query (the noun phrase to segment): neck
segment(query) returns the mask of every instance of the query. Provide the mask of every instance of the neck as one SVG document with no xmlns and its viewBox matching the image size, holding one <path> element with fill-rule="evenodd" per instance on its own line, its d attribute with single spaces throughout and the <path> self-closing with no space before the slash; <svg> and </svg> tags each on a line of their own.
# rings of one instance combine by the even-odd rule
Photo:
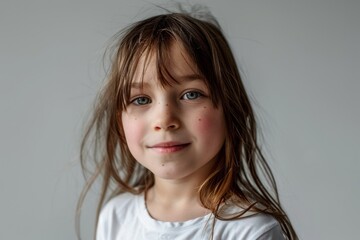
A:
<svg viewBox="0 0 360 240">
<path fill-rule="evenodd" d="M 154 183 L 153 187 L 149 189 L 147 196 L 147 201 L 154 201 L 163 204 L 169 205 L 173 205 L 179 203 L 192 202 L 197 201 L 200 206 L 199 195 L 199 191 L 200 187 L 208 177 L 215 163 L 215 159 L 210 161 L 200 169 L 190 174 L 180 178 L 168 179 L 159 177 L 155 175 L 154 178 Z"/>
<path fill-rule="evenodd" d="M 153 187 L 148 191 L 147 198 L 150 201 L 154 201 L 163 204 L 169 205 L 173 205 L 178 203 L 198 200 L 199 196 L 198 191 L 201 183 L 193 182 L 186 182 L 169 180 L 159 179 L 155 179 L 155 183 Z"/>
<path fill-rule="evenodd" d="M 210 211 L 202 206 L 199 197 L 199 188 L 203 181 L 200 181 L 200 179 L 174 180 L 160 179 L 155 177 L 155 183 L 153 187 L 149 189 L 146 195 L 146 204 L 150 215 L 157 220 L 174 222 L 190 220 L 210 213 Z"/>
</svg>

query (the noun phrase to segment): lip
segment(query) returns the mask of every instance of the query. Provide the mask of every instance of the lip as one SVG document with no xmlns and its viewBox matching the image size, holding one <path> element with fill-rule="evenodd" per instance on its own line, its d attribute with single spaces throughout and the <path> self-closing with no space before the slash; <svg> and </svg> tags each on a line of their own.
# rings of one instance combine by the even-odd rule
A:
<svg viewBox="0 0 360 240">
<path fill-rule="evenodd" d="M 149 148 L 159 153 L 171 153 L 180 151 L 184 149 L 190 145 L 190 143 L 186 143 L 178 142 L 170 141 L 172 142 L 163 142 L 152 145 L 147 148 Z"/>
</svg>

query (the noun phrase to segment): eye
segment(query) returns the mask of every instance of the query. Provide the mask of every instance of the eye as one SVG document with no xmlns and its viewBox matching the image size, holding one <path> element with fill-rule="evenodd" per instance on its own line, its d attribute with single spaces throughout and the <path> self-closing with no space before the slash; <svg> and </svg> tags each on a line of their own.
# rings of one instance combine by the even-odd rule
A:
<svg viewBox="0 0 360 240">
<path fill-rule="evenodd" d="M 143 97 L 138 97 L 132 100 L 131 103 L 135 104 L 136 105 L 145 105 L 151 103 L 151 100 L 147 97 L 145 97 L 141 96 Z"/>
<path fill-rule="evenodd" d="M 186 92 L 182 97 L 183 99 L 188 100 L 194 100 L 202 96 L 203 96 L 200 92 L 194 91 L 188 91 L 190 92 Z"/>
</svg>

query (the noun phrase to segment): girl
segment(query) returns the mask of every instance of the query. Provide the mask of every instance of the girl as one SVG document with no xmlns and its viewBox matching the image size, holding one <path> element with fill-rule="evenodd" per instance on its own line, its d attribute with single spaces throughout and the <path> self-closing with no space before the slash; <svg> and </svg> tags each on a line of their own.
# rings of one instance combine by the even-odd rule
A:
<svg viewBox="0 0 360 240">
<path fill-rule="evenodd" d="M 99 96 L 94 115 L 82 144 L 82 165 L 85 169 L 85 155 L 88 144 L 93 146 L 96 165 L 96 170 L 88 182 L 79 202 L 80 207 L 86 193 L 98 177 L 102 176 L 102 190 L 98 207 L 96 240 L 133 239 L 298 239 L 286 214 L 280 205 L 273 176 L 258 146 L 255 117 L 230 48 L 216 20 L 210 16 L 206 20 L 193 17 L 185 13 L 169 13 L 152 17 L 136 23 L 120 33 L 108 79 Z"/>
</svg>

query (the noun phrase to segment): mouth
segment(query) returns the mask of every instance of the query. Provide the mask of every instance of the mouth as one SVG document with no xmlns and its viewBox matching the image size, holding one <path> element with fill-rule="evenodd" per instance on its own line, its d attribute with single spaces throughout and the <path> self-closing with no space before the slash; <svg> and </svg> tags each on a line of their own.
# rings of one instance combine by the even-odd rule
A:
<svg viewBox="0 0 360 240">
<path fill-rule="evenodd" d="M 186 148 L 191 144 L 189 143 L 188 143 L 170 142 L 162 142 L 164 143 L 160 143 L 147 147 L 159 153 L 171 153 L 180 151 Z"/>
</svg>

